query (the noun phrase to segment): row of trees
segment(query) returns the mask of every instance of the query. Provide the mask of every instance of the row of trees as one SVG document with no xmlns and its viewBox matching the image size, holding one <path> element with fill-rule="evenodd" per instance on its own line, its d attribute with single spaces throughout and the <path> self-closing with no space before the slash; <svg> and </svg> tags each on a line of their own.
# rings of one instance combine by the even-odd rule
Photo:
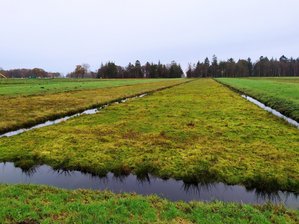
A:
<svg viewBox="0 0 299 224">
<path fill-rule="evenodd" d="M 266 57 L 261 56 L 254 64 L 249 57 L 247 60 L 241 59 L 240 58 L 237 62 L 232 58 L 226 61 L 222 61 L 218 62 L 217 57 L 214 55 L 211 62 L 207 57 L 203 62 L 198 61 L 197 64 L 189 65 L 188 69 L 186 73 L 187 77 L 231 77 L 254 76 L 299 76 L 299 58 L 295 59 L 291 58 L 289 59 L 284 56 L 280 56 L 279 60 L 275 59 L 269 59 Z"/>
<path fill-rule="evenodd" d="M 4 70 L 0 68 L 0 72 L 3 76 L 1 77 L 12 78 L 55 78 L 60 77 L 60 73 L 47 72 L 44 70 L 40 68 L 28 69 L 20 69 Z"/>
<path fill-rule="evenodd" d="M 67 77 L 78 78 L 90 77 L 103 78 L 178 78 L 182 77 L 184 73 L 180 65 L 173 61 L 167 65 L 159 63 L 157 64 L 147 62 L 145 65 L 141 65 L 140 61 L 138 59 L 134 64 L 130 63 L 125 67 L 117 65 L 113 62 L 107 62 L 106 64 L 102 64 L 100 68 L 98 69 L 97 73 L 89 72 L 89 66 L 86 64 L 81 65 L 77 65 L 74 71 L 68 74 Z"/>
<path fill-rule="evenodd" d="M 226 61 L 218 61 L 216 56 L 214 55 L 211 61 L 207 58 L 202 62 L 198 61 L 197 63 L 192 65 L 190 64 L 186 73 L 187 77 L 236 77 L 259 76 L 299 76 L 299 58 L 295 59 L 282 56 L 278 59 L 269 59 L 266 57 L 261 56 L 254 64 L 251 59 L 240 59 L 237 61 L 231 58 Z M 90 66 L 87 64 L 77 65 L 74 71 L 68 74 L 67 77 L 72 78 L 178 78 L 182 77 L 184 73 L 180 65 L 173 61 L 169 64 L 153 63 L 148 62 L 142 66 L 138 59 L 134 64 L 130 63 L 125 67 L 117 65 L 113 62 L 107 62 L 106 64 L 102 64 L 96 72 L 89 71 Z M 1 77 L 14 78 L 51 78 L 60 77 L 60 73 L 47 72 L 44 70 L 39 68 L 29 69 L 20 69 L 4 70 L 0 68 Z"/>
</svg>

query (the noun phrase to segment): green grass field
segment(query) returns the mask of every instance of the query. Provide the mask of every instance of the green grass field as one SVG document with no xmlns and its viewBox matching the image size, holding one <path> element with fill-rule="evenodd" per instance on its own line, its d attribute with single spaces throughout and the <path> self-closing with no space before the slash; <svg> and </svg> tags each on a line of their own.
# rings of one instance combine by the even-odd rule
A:
<svg viewBox="0 0 299 224">
<path fill-rule="evenodd" d="M 188 81 L 185 79 L 176 79 L 166 80 L 162 79 L 146 83 L 141 83 L 147 80 L 125 80 L 97 81 L 94 83 L 107 83 L 111 86 L 109 88 L 102 88 L 86 90 L 63 92 L 52 94 L 48 94 L 24 96 L 0 96 L 0 133 L 2 133 L 20 128 L 27 127 L 52 119 L 60 118 L 60 117 L 76 113 L 88 109 L 99 106 L 114 100 L 139 94 L 150 91 L 152 91 Z M 65 82 L 58 82 L 61 88 L 63 87 L 62 83 L 68 84 L 72 82 L 63 81 Z M 112 87 L 112 85 L 121 84 L 124 86 Z M 44 82 L 38 80 L 28 81 L 29 82 Z M 133 85 L 132 82 L 142 82 Z M 10 90 L 15 92 L 15 87 Z"/>
<path fill-rule="evenodd" d="M 94 89 L 98 89 L 102 88 L 113 87 L 146 83 L 165 81 L 167 79 L 108 79 L 65 79 L 61 78 L 59 79 L 0 79 L 0 96 L 23 96 L 43 94 L 47 94 L 64 92 L 81 90 Z"/>
<path fill-rule="evenodd" d="M 256 206 L 241 204 L 214 202 L 210 203 L 196 202 L 187 203 L 181 202 L 171 202 L 155 196 L 150 196 L 146 197 L 130 194 L 114 194 L 110 192 L 103 192 L 83 190 L 72 191 L 40 186 L 18 185 L 0 185 L 0 222 L 4 224 L 7 223 L 110 223 L 178 223 L 182 224 L 195 223 L 211 223 L 215 224 L 220 223 L 260 223 L 264 224 L 269 223 L 299 223 L 299 211 L 288 210 L 281 206 L 274 206 L 270 205 Z"/>
<path fill-rule="evenodd" d="M 269 106 L 294 119 L 299 122 L 299 77 L 292 77 L 288 78 L 284 77 L 282 78 L 221 78 L 217 80 L 238 90 L 246 94 L 255 98 Z"/>
<path fill-rule="evenodd" d="M 272 190 L 287 190 L 299 192 L 299 133 L 297 129 L 254 105 L 220 84 L 210 79 L 201 79 L 155 93 L 144 98 L 132 100 L 122 104 L 111 106 L 94 115 L 82 116 L 54 126 L 42 128 L 9 138 L 0 138 L 0 161 L 14 161 L 17 165 L 27 168 L 35 164 L 48 164 L 55 168 L 64 168 L 74 170 L 82 170 L 97 174 L 104 174 L 109 171 L 117 173 L 125 173 L 132 172 L 140 175 L 151 173 L 164 178 L 171 177 L 196 182 L 221 181 L 231 184 L 242 184 L 249 187 Z"/>
</svg>

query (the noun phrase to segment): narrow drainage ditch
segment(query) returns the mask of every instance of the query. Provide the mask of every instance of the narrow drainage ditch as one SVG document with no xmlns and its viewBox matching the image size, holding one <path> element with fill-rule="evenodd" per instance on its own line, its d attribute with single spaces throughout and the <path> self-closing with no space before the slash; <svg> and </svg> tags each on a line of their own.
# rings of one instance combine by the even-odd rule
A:
<svg viewBox="0 0 299 224">
<path fill-rule="evenodd" d="M 90 109 L 88 109 L 80 113 L 77 113 L 73 115 L 69 116 L 67 116 L 57 119 L 44 122 L 45 123 L 38 124 L 29 128 L 23 128 L 13 131 L 8 132 L 1 135 L 0 134 L 0 138 L 3 137 L 9 137 L 23 133 L 31 130 L 40 128 L 57 124 L 63 122 L 72 118 L 84 115 L 89 115 L 98 113 L 99 111 L 113 104 L 125 103 L 126 102 L 131 99 L 140 98 L 145 97 L 143 96 L 149 95 L 146 93 L 145 93 L 132 97 L 125 98 L 114 102 L 108 103 L 102 106 L 96 108 Z"/>
<path fill-rule="evenodd" d="M 299 123 L 296 121 L 284 115 L 272 108 L 267 106 L 259 101 L 249 96 L 243 94 L 242 97 L 258 106 L 259 107 L 269 112 L 278 117 L 283 119 L 289 123 L 290 124 L 298 128 L 299 130 Z"/>
<path fill-rule="evenodd" d="M 148 174 L 145 178 L 139 178 L 135 175 L 131 174 L 126 176 L 116 176 L 112 173 L 108 173 L 105 178 L 77 171 L 70 171 L 54 170 L 50 167 L 46 165 L 36 167 L 28 172 L 23 171 L 22 169 L 14 166 L 14 163 L 0 163 L 0 183 L 7 184 L 38 184 L 54 186 L 60 188 L 75 189 L 109 190 L 115 193 L 135 193 L 143 195 L 149 195 L 154 194 L 173 201 L 183 200 L 181 201 L 206 201 L 206 202 L 218 200 L 218 201 L 257 204 L 263 204 L 269 202 L 276 204 L 282 204 L 290 208 L 299 209 L 299 196 L 293 193 L 280 191 L 273 193 L 267 193 L 254 190 L 249 190 L 242 186 L 238 185 L 228 185 L 223 183 L 203 184 L 193 185 L 195 184 L 187 184 L 179 180 L 171 179 L 165 180 Z"/>
</svg>

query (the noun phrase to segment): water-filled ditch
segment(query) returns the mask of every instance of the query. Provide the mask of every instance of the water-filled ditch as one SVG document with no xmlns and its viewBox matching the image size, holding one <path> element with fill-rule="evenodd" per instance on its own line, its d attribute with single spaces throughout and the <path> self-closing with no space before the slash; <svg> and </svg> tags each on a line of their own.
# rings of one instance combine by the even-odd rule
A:
<svg viewBox="0 0 299 224">
<path fill-rule="evenodd" d="M 223 183 L 205 184 L 187 184 L 182 181 L 173 179 L 164 180 L 160 178 L 151 175 L 143 176 L 143 178 L 139 178 L 135 175 L 131 174 L 126 176 L 116 176 L 109 172 L 106 177 L 100 177 L 77 171 L 70 171 L 54 170 L 50 167 L 45 165 L 39 166 L 26 172 L 19 168 L 15 167 L 13 163 L 0 163 L 0 183 L 19 184 L 40 184 L 69 189 L 85 189 L 108 190 L 116 193 L 127 192 L 136 193 L 146 195 L 155 194 L 173 201 L 181 200 L 186 201 L 196 200 L 205 201 L 211 201 L 218 200 L 226 202 L 232 202 L 258 204 L 262 204 L 268 202 L 279 204 L 283 204 L 288 207 L 292 208 L 299 209 L 299 196 L 292 193 L 279 191 L 275 193 L 266 193 L 255 190 L 247 190 L 245 187 L 237 185 L 227 185 Z"/>
<path fill-rule="evenodd" d="M 278 117 L 283 119 L 289 123 L 290 124 L 298 128 L 299 128 L 299 123 L 296 121 L 288 117 L 287 117 L 279 112 L 272 108 L 267 106 L 259 101 L 251 97 L 246 95 L 242 95 L 242 97 L 253 103 L 263 109 L 269 112 Z"/>
<path fill-rule="evenodd" d="M 80 113 L 77 113 L 70 116 L 66 116 L 55 120 L 47 121 L 43 123 L 39 124 L 29 128 L 24 128 L 13 131 L 8 132 L 1 135 L 0 134 L 0 138 L 3 137 L 9 137 L 23 133 L 31 130 L 40 128 L 57 124 L 68 120 L 72 118 L 84 115 L 89 115 L 97 113 L 104 108 L 113 104 L 117 104 L 126 102 L 131 99 L 140 98 L 141 98 L 147 95 L 147 94 L 144 93 L 133 97 L 130 97 L 119 100 L 115 102 L 108 103 L 100 107 L 95 108 L 91 109 L 88 109 Z"/>
</svg>

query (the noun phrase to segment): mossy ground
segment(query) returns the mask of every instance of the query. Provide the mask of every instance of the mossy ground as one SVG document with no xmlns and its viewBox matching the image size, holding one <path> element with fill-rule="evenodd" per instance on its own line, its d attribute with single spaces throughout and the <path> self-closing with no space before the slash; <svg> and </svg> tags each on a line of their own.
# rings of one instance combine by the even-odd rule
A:
<svg viewBox="0 0 299 224">
<path fill-rule="evenodd" d="M 299 77 L 291 77 L 287 78 L 282 76 L 281 78 L 221 78 L 217 80 L 238 90 L 250 96 L 255 98 L 269 106 L 294 119 L 299 122 Z"/>
<path fill-rule="evenodd" d="M 97 114 L 79 117 L 57 125 L 27 132 L 12 138 L 0 138 L 0 161 L 13 161 L 21 167 L 29 167 L 37 163 L 50 165 L 55 168 L 60 168 L 80 170 L 103 175 L 109 171 L 122 174 L 132 172 L 141 175 L 149 172 L 164 178 L 172 177 L 190 182 L 198 182 L 221 181 L 231 184 L 242 184 L 248 187 L 254 187 L 270 190 L 287 190 L 299 192 L 299 139 L 298 130 L 289 125 L 282 120 L 257 107 L 222 85 L 210 79 L 201 79 L 169 89 L 158 92 L 146 97 L 121 104 L 108 107 Z"/>
<path fill-rule="evenodd" d="M 95 81 L 95 84 L 86 86 L 90 88 L 97 86 L 97 89 L 63 92 L 52 94 L 45 93 L 38 95 L 23 96 L 19 94 L 21 96 L 0 96 L 0 133 L 2 133 L 24 127 L 30 127 L 34 125 L 48 120 L 53 119 L 83 111 L 83 110 L 98 106 L 117 99 L 126 97 L 141 93 L 158 89 L 184 82 L 186 79 L 161 80 L 149 81 L 146 84 L 146 79 L 144 80 L 123 80 Z M 62 92 L 65 85 L 69 85 L 73 82 L 59 81 L 61 82 L 55 81 L 60 85 L 58 90 Z M 75 84 L 80 85 L 86 83 L 94 83 L 91 81 L 80 82 L 78 80 Z M 15 89 L 10 87 L 12 92 L 15 93 Z M 13 82 L 7 86 L 14 86 L 14 82 Z M 0 84 L 0 91 L 4 87 Z M 116 85 L 123 85 L 118 87 L 112 87 Z M 49 84 L 50 86 L 55 84 L 55 82 Z M 103 88 L 109 86 L 112 88 Z M 108 83 L 105 85 L 100 83 Z M 42 81 L 35 81 L 38 83 Z M 34 86 L 38 84 L 33 84 Z"/>
<path fill-rule="evenodd" d="M 288 210 L 281 206 L 265 205 L 261 206 L 257 206 L 242 204 L 215 202 L 210 203 L 196 202 L 187 203 L 181 202 L 173 202 L 154 196 L 147 196 L 147 197 L 131 194 L 115 194 L 106 191 L 74 190 L 76 191 L 64 190 L 50 187 L 25 185 L 0 185 L 0 222 L 4 224 L 9 223 L 113 223 L 199 223 L 269 223 L 299 223 L 299 215 L 298 211 Z"/>
</svg>

